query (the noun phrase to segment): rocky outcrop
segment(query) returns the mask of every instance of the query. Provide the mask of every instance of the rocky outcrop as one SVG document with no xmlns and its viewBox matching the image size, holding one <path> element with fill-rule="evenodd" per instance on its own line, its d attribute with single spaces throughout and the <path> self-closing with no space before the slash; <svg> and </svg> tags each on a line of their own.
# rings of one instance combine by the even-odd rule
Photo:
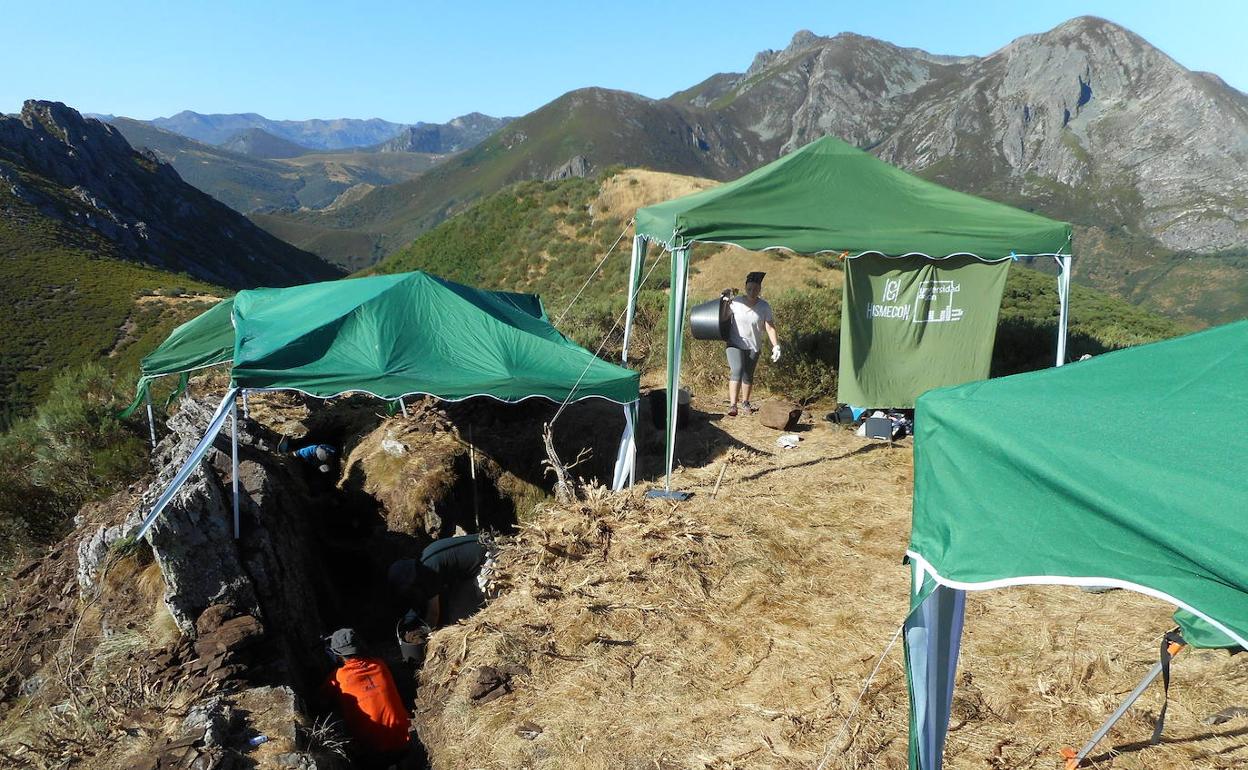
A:
<svg viewBox="0 0 1248 770">
<path fill-rule="evenodd" d="M 587 158 L 583 155 L 576 155 L 546 176 L 547 181 L 557 181 L 570 178 L 583 178 L 589 175 L 591 167 Z"/>
<path fill-rule="evenodd" d="M 376 149 L 381 152 L 408 152 L 442 154 L 459 152 L 473 147 L 510 122 L 513 118 L 497 118 L 474 112 L 454 119 L 444 124 L 420 123 L 407 127 L 395 137 L 379 145 Z"/>
<path fill-rule="evenodd" d="M 203 665 L 193 672 L 211 677 L 224 669 L 229 677 L 247 668 L 252 680 L 285 681 L 303 686 L 320 661 L 320 597 L 330 592 L 309 528 L 303 526 L 309 506 L 304 479 L 275 452 L 271 443 L 240 423 L 240 539 L 234 538 L 228 433 L 222 435 L 145 536 L 164 579 L 164 604 L 181 632 L 197 642 L 196 650 Z M 168 420 L 169 435 L 160 443 L 154 463 L 162 469 L 123 524 L 98 527 L 79 540 L 78 582 L 85 594 L 91 591 L 110 552 L 135 528 L 187 459 L 211 417 L 212 403 L 185 399 L 177 413 Z M 239 643 L 252 638 L 264 640 L 266 651 L 246 664 L 235 659 Z M 206 639 L 207 634 L 219 635 L 227 628 L 225 641 Z"/>
<path fill-rule="evenodd" d="M 98 234 L 114 244 L 119 256 L 228 287 L 243 288 L 259 285 L 288 285 L 337 277 L 340 272 L 317 257 L 294 248 L 255 226 L 249 220 L 181 180 L 175 170 L 150 153 L 137 153 L 116 128 L 96 120 L 85 119 L 70 107 L 55 102 L 27 101 L 19 116 L 0 116 L 0 175 L 5 191 L 43 217 Z M 0 196 L 0 210 L 4 216 L 27 217 L 27 211 L 9 210 Z"/>
</svg>

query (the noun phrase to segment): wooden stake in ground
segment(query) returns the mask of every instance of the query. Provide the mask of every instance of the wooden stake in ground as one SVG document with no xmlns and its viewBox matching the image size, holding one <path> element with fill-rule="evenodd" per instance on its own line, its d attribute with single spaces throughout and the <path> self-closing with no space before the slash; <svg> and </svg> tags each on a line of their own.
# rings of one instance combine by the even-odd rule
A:
<svg viewBox="0 0 1248 770">
<path fill-rule="evenodd" d="M 723 463 L 715 485 L 710 497 L 712 499 L 716 499 L 717 495 L 728 465 L 732 458 L 726 458 Z"/>
</svg>

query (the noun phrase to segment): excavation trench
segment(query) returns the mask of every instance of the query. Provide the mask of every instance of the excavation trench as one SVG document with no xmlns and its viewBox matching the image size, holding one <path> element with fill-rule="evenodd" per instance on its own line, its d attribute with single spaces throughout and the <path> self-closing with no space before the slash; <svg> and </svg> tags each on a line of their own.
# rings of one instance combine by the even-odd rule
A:
<svg viewBox="0 0 1248 770">
<path fill-rule="evenodd" d="M 352 627 L 367 641 L 371 654 L 386 661 L 407 706 L 416 704 L 418 664 L 402 660 L 395 625 L 408 609 L 387 583 L 387 571 L 396 560 L 418 558 L 423 548 L 438 538 L 482 532 L 505 540 L 536 505 L 550 496 L 552 480 L 545 475 L 541 429 L 555 411 L 551 404 L 506 405 L 483 399 L 442 408 L 430 403 L 409 405 L 410 417 L 378 417 L 374 402 L 363 408 L 309 406 L 299 435 L 289 437 L 280 459 L 301 491 L 295 513 L 304 532 L 300 559 L 312 567 L 306 597 L 315 605 L 300 622 L 317 625 L 296 635 L 304 639 L 320 638 L 339 628 Z M 578 475 L 605 478 L 622 423 L 618 406 L 579 405 L 566 412 L 556 433 L 560 452 L 572 458 L 588 448 L 590 459 L 575 470 Z M 299 691 L 313 717 L 331 716 L 333 706 L 316 689 L 333 671 L 334 661 L 326 649 L 304 651 Z M 320 471 L 317 464 L 295 459 L 290 450 L 322 442 L 339 450 L 329 472 Z M 462 602 L 451 614 L 462 617 L 473 608 Z M 260 421 L 266 417 L 263 409 L 254 409 Z"/>
</svg>

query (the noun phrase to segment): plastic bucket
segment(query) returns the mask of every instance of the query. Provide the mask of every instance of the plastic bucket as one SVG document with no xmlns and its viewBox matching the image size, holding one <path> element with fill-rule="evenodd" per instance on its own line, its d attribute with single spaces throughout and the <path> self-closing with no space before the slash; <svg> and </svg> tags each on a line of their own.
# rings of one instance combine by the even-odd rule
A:
<svg viewBox="0 0 1248 770">
<path fill-rule="evenodd" d="M 403 661 L 409 663 L 418 663 L 422 660 L 425 644 L 428 634 L 428 630 L 419 619 L 414 620 L 408 616 L 399 621 L 396 627 L 396 638 Z M 421 641 L 416 643 L 405 641 L 405 633 L 414 630 L 421 630 Z"/>
<path fill-rule="evenodd" d="M 728 300 L 723 297 L 694 306 L 690 312 L 690 331 L 693 339 L 727 341 L 729 337 L 729 331 L 732 318 Z"/>
</svg>

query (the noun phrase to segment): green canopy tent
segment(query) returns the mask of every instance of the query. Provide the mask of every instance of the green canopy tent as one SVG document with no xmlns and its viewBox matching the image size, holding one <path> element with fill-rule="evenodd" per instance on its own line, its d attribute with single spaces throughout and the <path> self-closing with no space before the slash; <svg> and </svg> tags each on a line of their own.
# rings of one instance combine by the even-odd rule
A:
<svg viewBox="0 0 1248 770">
<path fill-rule="evenodd" d="M 1248 451 L 1248 320 L 1194 334 L 1108 354 L 1064 367 L 930 391 L 917 401 L 912 535 L 908 552 L 915 586 L 905 636 L 911 700 L 910 768 L 939 769 L 951 705 L 966 591 L 1030 584 L 1122 587 L 1159 598 L 1181 608 L 1176 617 L 1189 644 L 1205 647 L 1248 646 L 1248 565 L 1242 553 L 1248 538 L 1248 489 L 1243 480 Z M 1053 404 L 1078 419 L 1054 419 Z"/>
<path fill-rule="evenodd" d="M 479 290 L 418 272 L 310 284 L 288 288 L 245 290 L 177 329 L 144 363 L 140 391 L 156 376 L 182 373 L 214 363 L 230 363 L 231 387 L 216 413 L 203 440 L 145 520 L 137 536 L 144 534 L 224 425 L 227 416 L 234 420 L 236 395 L 252 391 L 293 390 L 323 399 L 357 391 L 392 401 L 423 394 L 451 401 L 483 396 L 511 402 L 537 397 L 563 403 L 588 398 L 602 398 L 625 405 L 626 425 L 614 481 L 616 489 L 631 481 L 638 373 L 606 362 L 567 339 L 551 325 L 537 296 Z M 224 357 L 227 318 L 231 355 Z"/>
<path fill-rule="evenodd" d="M 671 298 L 669 303 L 667 456 L 668 490 L 674 455 L 674 418 L 681 357 L 681 332 L 685 308 L 690 247 L 696 243 L 729 244 L 752 250 L 781 249 L 807 255 L 841 251 L 851 260 L 867 257 L 889 260 L 890 267 L 910 270 L 948 260 L 1002 262 L 1018 257 L 1053 256 L 1060 268 L 1058 283 L 1060 302 L 1057 363 L 1064 363 L 1071 256 L 1071 225 L 951 190 L 916 177 L 830 136 L 815 141 L 730 183 L 638 210 L 630 276 L 630 305 L 626 315 L 624 353 L 626 357 L 634 309 L 632 300 L 639 285 L 647 244 L 654 243 L 671 253 Z M 846 361 L 847 344 L 842 343 L 842 370 L 862 362 Z M 992 310 L 992 327 L 995 331 L 995 305 Z"/>
</svg>

